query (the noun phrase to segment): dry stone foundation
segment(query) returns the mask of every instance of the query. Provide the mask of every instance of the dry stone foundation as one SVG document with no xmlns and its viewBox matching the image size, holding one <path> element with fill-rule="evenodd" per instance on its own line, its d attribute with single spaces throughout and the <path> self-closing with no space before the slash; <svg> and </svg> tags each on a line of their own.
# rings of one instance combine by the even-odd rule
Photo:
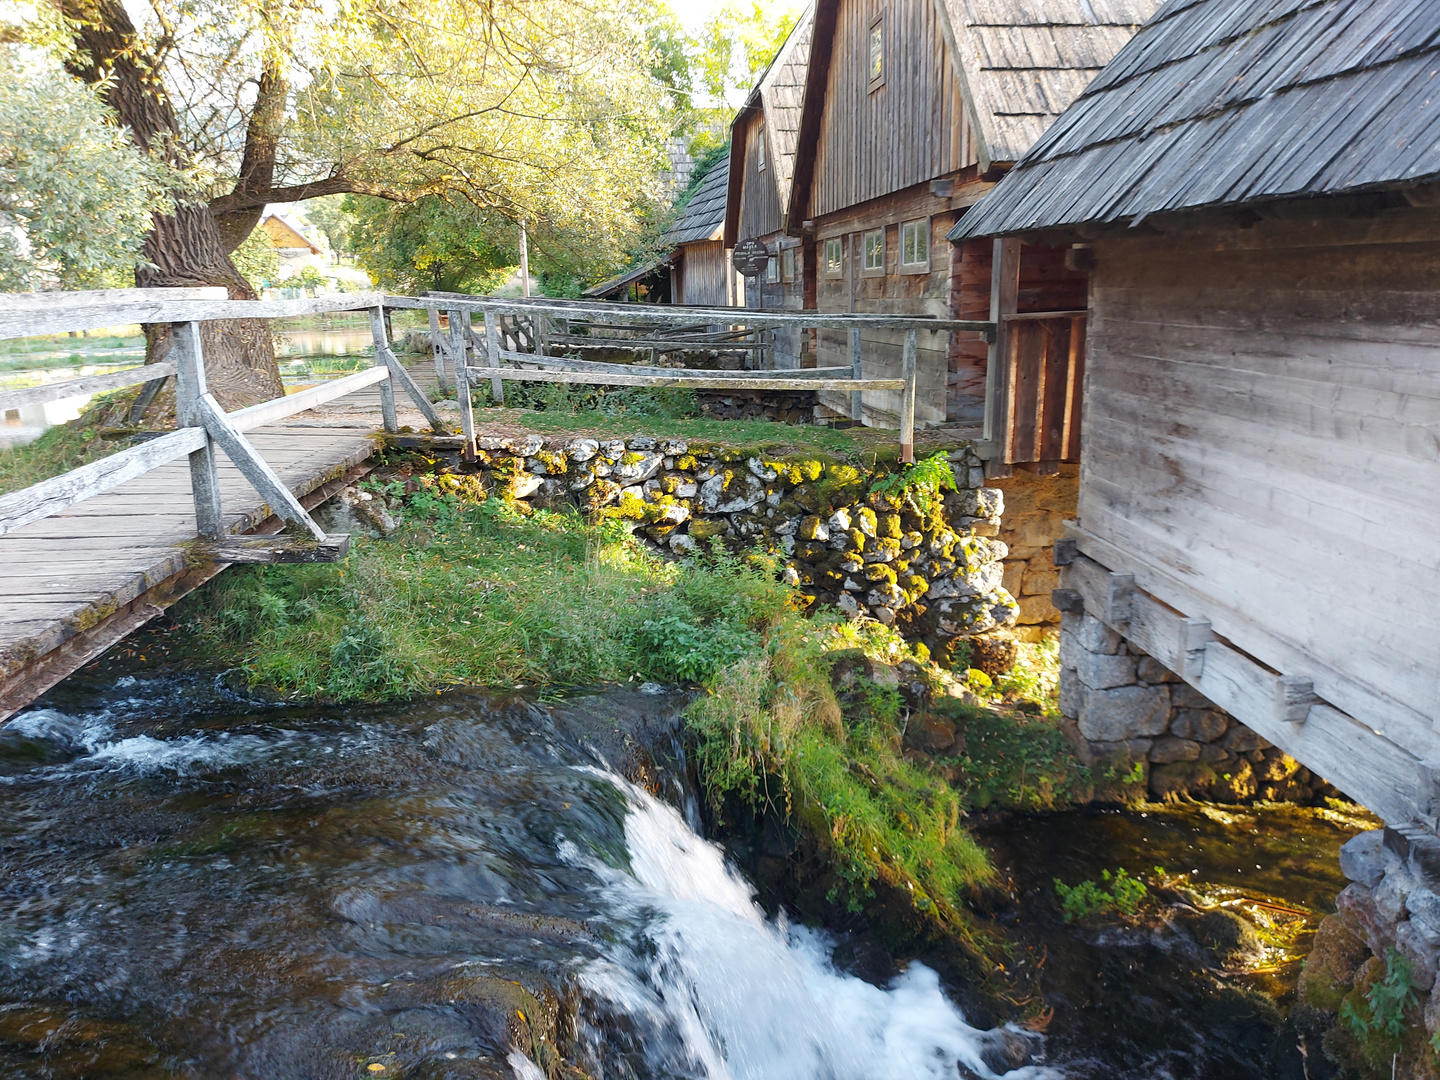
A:
<svg viewBox="0 0 1440 1080">
<path fill-rule="evenodd" d="M 1394 956 L 1403 958 L 1425 1032 L 1414 1032 L 1423 1048 L 1440 1030 L 1440 992 L 1436 991 L 1440 962 L 1440 839 L 1420 828 L 1386 828 L 1360 833 L 1340 848 L 1340 868 L 1350 883 L 1336 898 L 1336 913 L 1322 921 L 1300 982 L 1298 997 L 1304 1006 L 1333 1016 L 1395 967 Z"/>
<path fill-rule="evenodd" d="M 956 640 L 1013 625 L 1019 606 L 1003 585 L 1007 545 L 996 538 L 1004 509 L 1002 493 L 986 487 L 982 463 L 968 444 L 948 453 L 958 489 L 932 499 L 915 490 L 886 494 L 870 490 L 888 472 L 868 473 L 848 464 L 818 459 L 772 459 L 763 454 L 669 439 L 637 437 L 622 441 L 579 438 L 552 443 L 535 436 L 478 439 L 477 464 L 486 489 L 531 506 L 573 506 L 588 514 L 623 520 L 652 545 L 675 554 L 689 554 L 719 541 L 734 550 L 759 546 L 781 559 L 785 579 L 798 586 L 811 605 L 832 604 L 852 617 L 869 616 L 943 652 Z"/>
<path fill-rule="evenodd" d="M 1017 466 L 1011 477 L 988 480 L 989 485 L 1003 492 L 1006 516 L 999 534 L 1009 548 L 1004 564 L 1004 587 L 1018 602 L 1016 637 L 1026 641 L 1036 641 L 1059 625 L 1060 613 L 1051 602 L 1051 594 L 1058 586 L 1058 572 L 1052 560 L 1054 542 L 1062 536 L 1064 520 L 1075 518 L 1078 492 L 1078 465 L 1062 464 L 1054 475 L 1042 475 Z"/>
<path fill-rule="evenodd" d="M 1144 654 L 1092 614 L 1066 613 L 1062 616 L 1060 638 L 1060 706 L 1064 727 L 1083 763 L 1118 782 L 1128 782 L 1132 794 L 1145 793 L 1160 800 L 1187 797 L 1232 803 L 1256 800 L 1306 802 L 1339 792 L 1223 711 L 1150 656 Z"/>
</svg>

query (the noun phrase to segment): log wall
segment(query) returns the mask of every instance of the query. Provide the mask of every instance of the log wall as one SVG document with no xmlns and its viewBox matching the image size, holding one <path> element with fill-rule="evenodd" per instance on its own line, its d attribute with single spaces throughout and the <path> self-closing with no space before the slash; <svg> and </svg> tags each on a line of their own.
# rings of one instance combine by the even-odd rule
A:
<svg viewBox="0 0 1440 1080">
<path fill-rule="evenodd" d="M 819 217 L 976 164 L 977 158 L 958 83 L 933 0 L 841 0 L 817 146 L 809 217 Z M 884 78 L 874 89 L 868 76 L 870 29 L 880 18 L 884 41 Z"/>
<path fill-rule="evenodd" d="M 1229 648 L 1286 677 L 1312 679 L 1317 697 L 1355 718 L 1352 747 L 1300 747 L 1315 720 L 1296 726 L 1296 758 L 1337 781 L 1353 769 L 1343 758 L 1398 747 L 1404 760 L 1433 761 L 1440 753 L 1434 726 L 1440 711 L 1440 361 L 1440 214 L 1415 209 L 1382 220 L 1276 223 L 1188 237 L 1096 241 L 1078 516 L 1081 550 L 1177 611 L 1208 623 Z M 1408 798 L 1418 782 L 1412 773 L 1389 781 Z M 1350 791 L 1380 810 L 1385 794 Z M 1433 814 L 1423 789 L 1415 805 Z"/>
</svg>

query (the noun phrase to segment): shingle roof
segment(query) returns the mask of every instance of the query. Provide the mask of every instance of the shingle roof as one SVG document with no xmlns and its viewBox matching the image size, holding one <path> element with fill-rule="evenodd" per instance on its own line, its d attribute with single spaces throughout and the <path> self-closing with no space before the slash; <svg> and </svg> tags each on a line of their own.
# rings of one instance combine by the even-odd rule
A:
<svg viewBox="0 0 1440 1080">
<path fill-rule="evenodd" d="M 1154 213 L 1359 190 L 1440 178 L 1440 5 L 1433 0 L 1170 0 L 989 195 L 952 230 L 951 239 L 1105 222 L 1134 222 Z"/>
<path fill-rule="evenodd" d="M 814 12 L 807 7 L 752 94 L 758 93 L 764 110 L 769 154 L 774 164 L 774 178 L 781 207 L 787 206 L 794 174 L 802 108 L 814 28 Z"/>
<path fill-rule="evenodd" d="M 704 177 L 677 219 L 663 235 L 663 241 L 674 247 L 718 238 L 724 224 L 728 186 L 729 161 L 727 157 L 721 159 Z"/>
<path fill-rule="evenodd" d="M 954 59 L 966 86 L 978 131 L 983 166 L 1018 160 L 1154 12 L 1160 0 L 940 0 L 948 20 Z"/>
</svg>

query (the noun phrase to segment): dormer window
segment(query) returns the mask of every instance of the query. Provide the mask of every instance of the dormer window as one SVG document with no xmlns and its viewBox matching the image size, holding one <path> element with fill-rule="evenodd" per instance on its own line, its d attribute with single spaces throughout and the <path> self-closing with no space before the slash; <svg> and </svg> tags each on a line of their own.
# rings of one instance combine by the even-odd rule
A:
<svg viewBox="0 0 1440 1080">
<path fill-rule="evenodd" d="M 765 171 L 766 165 L 765 142 L 765 126 L 762 122 L 757 129 L 757 167 L 760 172 Z"/>
</svg>

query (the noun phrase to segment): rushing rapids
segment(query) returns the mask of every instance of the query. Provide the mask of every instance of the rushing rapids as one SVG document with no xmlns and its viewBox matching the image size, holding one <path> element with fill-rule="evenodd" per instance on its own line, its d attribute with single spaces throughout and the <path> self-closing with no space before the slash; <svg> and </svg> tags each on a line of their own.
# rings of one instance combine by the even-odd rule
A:
<svg viewBox="0 0 1440 1080">
<path fill-rule="evenodd" d="M 1037 1037 L 1011 1029 L 982 1031 L 968 1025 L 931 970 L 915 962 L 887 987 L 874 986 L 834 967 L 827 937 L 765 916 L 746 882 L 677 810 L 604 768 L 603 754 L 564 731 L 563 713 L 520 700 L 459 695 L 388 710 L 329 712 L 258 708 L 193 682 L 129 680 L 108 690 L 105 708 L 34 709 L 0 728 L 0 1065 L 6 1075 L 57 1077 L 505 1077 L 724 1078 L 768 1080 L 1056 1076 Z M 651 710 L 673 725 L 677 703 L 655 698 Z M 634 711 L 639 694 L 613 706 Z"/>
</svg>

